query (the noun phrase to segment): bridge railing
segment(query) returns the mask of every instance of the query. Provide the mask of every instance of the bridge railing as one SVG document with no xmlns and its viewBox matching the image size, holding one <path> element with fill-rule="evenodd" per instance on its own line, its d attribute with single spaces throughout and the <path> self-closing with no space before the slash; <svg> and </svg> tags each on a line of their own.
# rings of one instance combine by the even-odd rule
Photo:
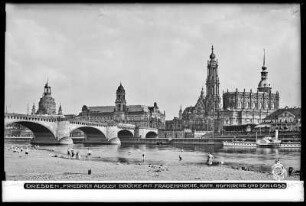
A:
<svg viewBox="0 0 306 206">
<path fill-rule="evenodd" d="M 50 116 L 31 115 L 23 114 L 11 113 L 7 113 L 3 116 L 5 116 L 5 119 L 11 119 L 20 120 L 37 121 L 41 121 L 56 122 L 58 119 L 58 117 Z"/>
<path fill-rule="evenodd" d="M 117 126 L 118 128 L 125 129 L 135 129 L 136 126 L 132 124 L 128 124 L 118 123 Z"/>
<path fill-rule="evenodd" d="M 64 121 L 68 121 L 72 124 L 82 125 L 87 126 L 100 126 L 105 127 L 112 126 L 116 126 L 121 129 L 135 129 L 136 126 L 132 124 L 117 123 L 111 122 L 95 122 L 86 120 L 78 119 L 73 119 L 67 118 L 63 116 L 41 115 L 31 115 L 25 114 L 9 113 L 5 113 L 5 119 L 21 120 L 34 121 L 42 121 L 51 122 Z M 148 128 L 143 128 L 146 129 Z"/>
<path fill-rule="evenodd" d="M 72 124 L 82 125 L 89 126 L 101 126 L 106 127 L 109 125 L 106 123 L 102 123 L 94 122 L 78 120 L 70 120 L 68 121 Z"/>
</svg>

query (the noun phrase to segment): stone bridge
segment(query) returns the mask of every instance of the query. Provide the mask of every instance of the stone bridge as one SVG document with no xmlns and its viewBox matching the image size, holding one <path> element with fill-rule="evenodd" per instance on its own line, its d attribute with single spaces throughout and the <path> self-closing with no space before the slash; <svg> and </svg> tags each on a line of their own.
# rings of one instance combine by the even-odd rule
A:
<svg viewBox="0 0 306 206">
<path fill-rule="evenodd" d="M 74 130 L 78 129 L 84 132 L 85 136 L 84 143 L 97 143 L 116 144 L 120 144 L 120 138 L 151 138 L 157 137 L 158 130 L 154 128 L 139 128 L 134 125 L 130 124 L 124 124 L 120 123 L 116 124 L 103 123 L 84 121 L 86 120 L 69 119 L 62 116 L 40 115 L 30 115 L 10 113 L 5 113 L 5 126 L 9 124 L 14 123 L 19 124 L 29 129 L 33 132 L 34 136 L 32 143 L 35 144 L 69 144 L 73 143 L 70 135 Z"/>
</svg>

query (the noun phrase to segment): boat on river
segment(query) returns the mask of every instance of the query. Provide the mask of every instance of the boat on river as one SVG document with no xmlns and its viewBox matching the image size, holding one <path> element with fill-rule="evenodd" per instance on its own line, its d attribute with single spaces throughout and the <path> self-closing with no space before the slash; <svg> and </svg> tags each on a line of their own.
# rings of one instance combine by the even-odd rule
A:
<svg viewBox="0 0 306 206">
<path fill-rule="evenodd" d="M 278 147 L 280 146 L 282 141 L 278 139 L 278 130 L 275 130 L 275 137 L 267 136 L 261 139 L 257 140 L 256 141 L 256 145 L 259 147 Z"/>
<path fill-rule="evenodd" d="M 275 137 L 273 137 L 267 136 L 261 139 L 257 140 L 257 132 L 256 135 L 256 140 L 255 142 L 243 141 L 235 141 L 235 137 L 233 141 L 223 141 L 223 146 L 245 147 L 258 147 L 277 148 L 301 148 L 301 144 L 297 142 L 297 143 L 286 142 L 286 143 L 278 139 L 278 130 L 276 130 L 275 133 Z"/>
<path fill-rule="evenodd" d="M 227 141 L 223 141 L 223 146 L 231 146 L 246 147 L 255 147 L 257 146 L 255 142 L 251 142 L 239 141 L 231 141 L 233 142 Z"/>
<path fill-rule="evenodd" d="M 299 143 L 281 143 L 279 146 L 279 148 L 301 148 L 301 144 Z"/>
</svg>

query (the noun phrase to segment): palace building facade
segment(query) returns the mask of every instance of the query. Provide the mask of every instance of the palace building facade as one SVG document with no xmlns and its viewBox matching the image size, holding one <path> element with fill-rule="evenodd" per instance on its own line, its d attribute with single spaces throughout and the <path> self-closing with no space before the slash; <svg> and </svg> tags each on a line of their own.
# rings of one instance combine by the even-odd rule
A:
<svg viewBox="0 0 306 206">
<path fill-rule="evenodd" d="M 121 83 L 120 84 L 116 92 L 116 96 L 115 105 L 111 106 L 88 106 L 84 105 L 82 108 L 82 112 L 78 115 L 78 118 L 86 119 L 91 121 L 104 122 L 116 122 L 133 124 L 139 127 L 149 127 L 161 129 L 165 127 L 165 111 L 163 114 L 159 109 L 156 101 L 153 106 L 139 105 L 127 105 L 126 100 L 126 95 L 125 90 Z"/>
</svg>

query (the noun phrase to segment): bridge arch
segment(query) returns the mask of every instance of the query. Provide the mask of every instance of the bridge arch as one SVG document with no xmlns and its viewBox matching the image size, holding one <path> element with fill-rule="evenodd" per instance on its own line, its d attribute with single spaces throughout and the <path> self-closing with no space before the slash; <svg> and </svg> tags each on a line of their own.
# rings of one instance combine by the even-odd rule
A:
<svg viewBox="0 0 306 206">
<path fill-rule="evenodd" d="M 119 139 L 124 138 L 130 138 L 134 137 L 133 133 L 131 131 L 127 130 L 120 130 L 117 134 L 117 135 Z"/>
<path fill-rule="evenodd" d="M 148 138 L 157 138 L 157 136 L 158 136 L 156 132 L 152 131 L 149 131 L 146 135 L 145 137 Z"/>
<path fill-rule="evenodd" d="M 84 143 L 107 143 L 108 141 L 106 135 L 100 130 L 94 127 L 85 125 L 81 126 L 77 127 L 70 131 L 70 134 L 74 131 L 78 129 L 79 130 L 81 130 L 84 134 Z"/>
<path fill-rule="evenodd" d="M 54 133 L 51 129 L 46 126 L 36 122 L 27 121 L 23 121 L 17 120 L 18 121 L 9 122 L 5 123 L 5 126 L 9 124 L 19 124 L 27 128 L 32 131 L 33 135 L 33 140 L 35 140 L 37 142 L 47 142 L 51 140 L 52 141 L 56 141 L 56 137 Z"/>
</svg>

